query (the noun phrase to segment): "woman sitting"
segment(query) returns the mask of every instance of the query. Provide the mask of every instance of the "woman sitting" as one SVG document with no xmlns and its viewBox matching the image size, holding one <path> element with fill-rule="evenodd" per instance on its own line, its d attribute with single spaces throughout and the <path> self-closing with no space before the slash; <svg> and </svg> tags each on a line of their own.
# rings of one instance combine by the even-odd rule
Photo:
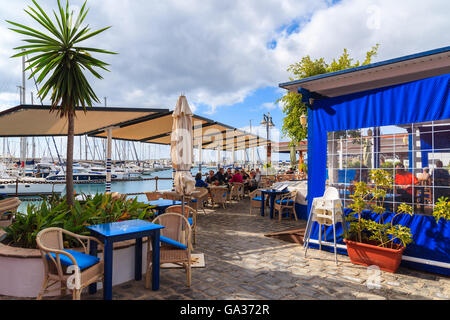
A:
<svg viewBox="0 0 450 320">
<path fill-rule="evenodd" d="M 208 186 L 208 184 L 202 180 L 202 176 L 201 172 L 199 172 L 196 174 L 195 181 L 196 179 L 195 187 L 203 187 L 207 188 Z"/>
<path fill-rule="evenodd" d="M 243 183 L 243 178 L 240 174 L 239 170 L 236 170 L 236 171 L 232 178 L 229 182 L 233 183 L 234 182 Z"/>
</svg>

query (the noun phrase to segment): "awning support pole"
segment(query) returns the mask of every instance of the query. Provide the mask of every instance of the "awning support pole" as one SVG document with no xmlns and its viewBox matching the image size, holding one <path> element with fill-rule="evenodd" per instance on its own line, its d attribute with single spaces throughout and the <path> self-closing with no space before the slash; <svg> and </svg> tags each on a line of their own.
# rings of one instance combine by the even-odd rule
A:
<svg viewBox="0 0 450 320">
<path fill-rule="evenodd" d="M 105 188 L 105 192 L 111 192 L 111 160 L 112 140 L 112 128 L 107 128 L 107 136 L 106 165 L 106 177 Z"/>
</svg>

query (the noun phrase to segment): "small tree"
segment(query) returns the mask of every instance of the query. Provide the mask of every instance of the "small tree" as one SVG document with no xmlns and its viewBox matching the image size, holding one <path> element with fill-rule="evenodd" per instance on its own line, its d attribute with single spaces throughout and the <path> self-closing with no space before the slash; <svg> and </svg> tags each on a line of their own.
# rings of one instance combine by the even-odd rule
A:
<svg viewBox="0 0 450 320">
<path fill-rule="evenodd" d="M 92 32 L 89 26 L 80 27 L 84 20 L 89 10 L 85 9 L 86 1 L 82 6 L 76 20 L 73 20 L 73 12 L 69 12 L 69 1 L 64 9 L 58 0 L 58 14 L 54 11 L 55 22 L 53 22 L 37 3 L 33 0 L 36 9 L 30 6 L 24 11 L 44 28 L 43 32 L 7 20 L 8 23 L 18 28 L 9 28 L 30 38 L 22 40 L 28 44 L 13 49 L 22 51 L 12 57 L 31 56 L 26 62 L 30 64 L 25 70 L 35 69 L 30 75 L 29 80 L 36 74 L 38 84 L 44 82 L 38 93 L 42 101 L 51 92 L 51 111 L 56 111 L 60 117 L 66 117 L 68 121 L 66 169 L 66 192 L 67 202 L 71 207 L 73 203 L 73 156 L 75 111 L 77 106 L 82 106 L 86 112 L 86 106 L 91 106 L 94 101 L 100 104 L 100 101 L 92 89 L 83 72 L 87 70 L 97 78 L 102 80 L 102 76 L 93 68 L 100 68 L 107 71 L 106 67 L 108 64 L 91 56 L 91 52 L 98 53 L 115 54 L 101 49 L 77 46 L 78 44 L 110 28 L 106 27 Z"/>
<path fill-rule="evenodd" d="M 292 73 L 294 77 L 290 77 L 290 81 L 306 78 L 317 75 L 327 73 L 338 71 L 369 64 L 371 63 L 372 59 L 377 53 L 379 45 L 377 43 L 371 50 L 366 53 L 366 59 L 361 63 L 357 60 L 355 64 L 346 49 L 344 49 L 343 53 L 337 60 L 335 59 L 330 63 L 326 63 L 323 58 L 312 60 L 310 56 L 303 57 L 300 62 L 293 64 L 288 67 L 287 71 Z M 287 136 L 295 142 L 299 142 L 307 138 L 307 129 L 300 124 L 299 120 L 301 115 L 303 114 L 307 115 L 308 112 L 307 107 L 302 101 L 302 95 L 294 92 L 287 92 L 282 98 L 277 99 L 276 103 L 282 103 L 283 107 L 283 111 L 286 115 L 283 119 L 282 133 Z"/>
</svg>

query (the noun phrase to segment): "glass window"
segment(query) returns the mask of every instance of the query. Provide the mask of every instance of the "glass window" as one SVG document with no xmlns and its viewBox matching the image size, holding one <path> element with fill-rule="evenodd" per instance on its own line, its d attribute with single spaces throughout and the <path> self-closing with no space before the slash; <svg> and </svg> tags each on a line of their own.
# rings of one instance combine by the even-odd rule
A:
<svg viewBox="0 0 450 320">
<path fill-rule="evenodd" d="M 369 177 L 370 169 L 382 168 L 390 173 L 394 182 L 385 199 L 385 206 L 388 211 L 396 211 L 400 203 L 406 203 L 412 206 L 415 214 L 431 215 L 435 204 L 440 197 L 450 197 L 450 119 L 443 120 L 394 126 L 363 128 L 356 130 L 328 132 L 327 161 L 327 185 L 334 186 L 339 190 L 345 207 L 351 203 L 351 195 L 354 191 L 354 183 L 362 181 L 371 184 Z"/>
</svg>

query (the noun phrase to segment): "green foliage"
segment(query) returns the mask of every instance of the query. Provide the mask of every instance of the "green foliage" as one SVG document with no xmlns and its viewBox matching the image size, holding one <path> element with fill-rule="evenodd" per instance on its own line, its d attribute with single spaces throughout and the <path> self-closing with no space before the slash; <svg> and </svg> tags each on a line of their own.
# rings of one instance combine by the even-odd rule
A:
<svg viewBox="0 0 450 320">
<path fill-rule="evenodd" d="M 29 6 L 28 10 L 24 10 L 29 16 L 43 28 L 42 32 L 24 25 L 7 20 L 8 23 L 15 27 L 9 29 L 30 38 L 22 40 L 28 44 L 13 49 L 21 51 L 12 57 L 31 56 L 26 62 L 30 64 L 25 70 L 32 70 L 29 79 L 36 75 L 38 84 L 44 83 L 37 93 L 43 101 L 50 91 L 52 106 L 62 117 L 74 112 L 75 106 L 90 106 L 95 102 L 99 103 L 100 101 L 92 89 L 83 72 L 88 70 L 95 78 L 102 79 L 102 76 L 93 68 L 98 68 L 109 71 L 105 68 L 108 64 L 93 57 L 91 53 L 115 54 L 101 49 L 79 46 L 78 44 L 93 37 L 111 27 L 107 27 L 92 32 L 88 25 L 82 26 L 89 9 L 86 9 L 86 1 L 82 6 L 77 18 L 73 20 L 73 11 L 69 13 L 69 2 L 64 8 L 58 0 L 58 14 L 53 10 L 55 21 L 52 21 L 39 5 L 33 0 L 35 8 Z"/>
<path fill-rule="evenodd" d="M 307 173 L 307 168 L 308 168 L 306 163 L 303 163 L 299 164 L 299 170 L 305 173 Z"/>
<path fill-rule="evenodd" d="M 338 59 L 334 59 L 331 63 L 327 64 L 323 58 L 313 60 L 309 55 L 304 57 L 298 62 L 291 65 L 286 70 L 294 75 L 290 79 L 291 81 L 305 78 L 321 74 L 333 72 L 369 64 L 371 63 L 373 57 L 376 56 L 379 46 L 377 43 L 371 50 L 367 52 L 365 60 L 361 63 L 357 60 L 354 64 L 346 48 L 343 53 Z M 297 142 L 304 140 L 307 136 L 307 128 L 302 126 L 299 120 L 301 115 L 303 114 L 307 115 L 307 106 L 302 101 L 302 95 L 297 93 L 288 92 L 282 97 L 277 99 L 276 103 L 281 103 L 283 107 L 283 112 L 287 115 L 283 119 L 283 124 L 282 131 L 284 135 Z"/>
<path fill-rule="evenodd" d="M 400 213 L 413 215 L 413 208 L 405 203 L 399 205 L 397 214 L 393 216 L 391 222 L 385 223 L 383 215 L 385 214 L 384 201 L 388 190 L 392 188 L 393 182 L 391 174 L 385 170 L 382 169 L 370 170 L 370 179 L 373 183 L 373 187 L 369 187 L 365 182 L 359 182 L 355 184 L 355 190 L 354 194 L 350 196 L 353 200 L 349 207 L 353 210 L 353 214 L 346 219 L 349 224 L 349 230 L 346 238 L 368 243 L 376 243 L 380 246 L 393 248 L 395 240 L 398 240 L 402 246 L 406 246 L 412 242 L 411 229 L 394 223 L 396 218 Z M 376 213 L 380 216 L 379 222 L 362 218 L 362 214 L 366 209 Z"/>
<path fill-rule="evenodd" d="M 440 198 L 439 198 L 435 205 L 433 213 L 433 215 L 435 218 L 438 224 L 441 218 L 448 221 L 450 220 L 450 202 L 448 198 L 449 197 L 442 197 Z"/>
<path fill-rule="evenodd" d="M 35 248 L 36 244 L 35 239 L 38 232 L 46 228 L 53 227 L 59 227 L 77 234 L 85 235 L 89 234 L 85 226 L 90 225 L 114 222 L 122 220 L 137 219 L 151 220 L 153 216 L 152 208 L 144 203 L 138 202 L 136 198 L 128 200 L 117 199 L 113 199 L 110 194 L 97 194 L 82 201 L 76 200 L 71 208 L 64 197 L 54 196 L 44 199 L 40 205 L 32 204 L 28 205 L 25 213 L 18 212 L 14 223 L 9 226 L 4 228 L 6 232 L 6 241 L 11 245 L 29 248 Z M 69 244 L 76 246 L 77 242 Z"/>
</svg>

